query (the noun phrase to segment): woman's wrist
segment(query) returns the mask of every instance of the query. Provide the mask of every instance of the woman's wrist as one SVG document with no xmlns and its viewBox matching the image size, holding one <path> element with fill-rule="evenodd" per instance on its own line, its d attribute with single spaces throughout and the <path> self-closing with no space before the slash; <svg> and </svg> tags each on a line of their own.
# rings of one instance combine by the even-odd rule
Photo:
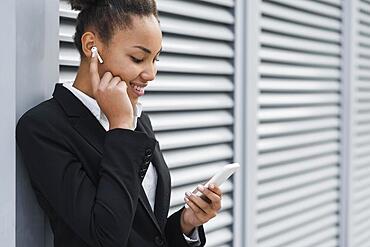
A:
<svg viewBox="0 0 370 247">
<path fill-rule="evenodd" d="M 183 209 L 180 220 L 181 229 L 182 233 L 186 234 L 184 235 L 190 236 L 190 235 L 194 230 L 195 228 L 196 227 L 191 224 L 186 222 L 184 216 L 185 209 L 184 211 Z"/>
<path fill-rule="evenodd" d="M 117 128 L 128 129 L 133 130 L 133 124 L 132 122 L 130 123 L 126 121 L 125 122 L 115 121 L 111 121 L 109 125 L 109 129 L 113 129 Z"/>
</svg>

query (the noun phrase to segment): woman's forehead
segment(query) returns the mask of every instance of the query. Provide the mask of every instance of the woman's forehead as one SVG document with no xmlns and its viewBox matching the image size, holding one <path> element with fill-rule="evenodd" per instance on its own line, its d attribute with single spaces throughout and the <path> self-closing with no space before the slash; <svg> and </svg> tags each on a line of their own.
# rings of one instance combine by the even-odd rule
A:
<svg viewBox="0 0 370 247">
<path fill-rule="evenodd" d="M 155 49 L 155 51 L 161 47 L 162 41 L 162 33 L 160 29 L 160 26 L 157 20 L 154 16 L 148 17 L 138 17 L 134 16 L 132 20 L 132 23 L 131 27 L 120 30 L 116 32 L 112 41 L 118 45 L 122 46 L 123 45 L 128 47 L 137 46 L 150 47 L 147 49 Z"/>
</svg>

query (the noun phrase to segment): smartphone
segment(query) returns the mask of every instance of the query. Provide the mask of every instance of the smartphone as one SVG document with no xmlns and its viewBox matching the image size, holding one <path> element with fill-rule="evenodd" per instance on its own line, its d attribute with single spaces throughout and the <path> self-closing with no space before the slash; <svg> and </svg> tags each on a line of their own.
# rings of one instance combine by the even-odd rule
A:
<svg viewBox="0 0 370 247">
<path fill-rule="evenodd" d="M 217 185 L 215 186 L 220 186 L 232 175 L 240 168 L 240 164 L 238 163 L 231 163 L 233 164 L 228 164 L 224 166 L 218 171 L 216 172 L 214 176 L 209 179 L 204 185 L 204 187 L 209 188 L 207 187 L 211 184 Z M 198 196 L 202 196 L 203 195 L 196 187 L 192 193 Z M 187 204 L 184 206 L 188 208 L 188 205 Z"/>
</svg>

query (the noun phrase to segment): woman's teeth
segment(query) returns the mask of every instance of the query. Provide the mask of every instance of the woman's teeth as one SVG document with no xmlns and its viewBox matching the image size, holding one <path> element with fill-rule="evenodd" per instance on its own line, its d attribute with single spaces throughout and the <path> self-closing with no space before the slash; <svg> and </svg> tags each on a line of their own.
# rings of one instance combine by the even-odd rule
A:
<svg viewBox="0 0 370 247">
<path fill-rule="evenodd" d="M 130 83 L 137 92 L 142 93 L 143 93 L 144 89 L 143 87 L 140 87 L 132 83 Z"/>
</svg>

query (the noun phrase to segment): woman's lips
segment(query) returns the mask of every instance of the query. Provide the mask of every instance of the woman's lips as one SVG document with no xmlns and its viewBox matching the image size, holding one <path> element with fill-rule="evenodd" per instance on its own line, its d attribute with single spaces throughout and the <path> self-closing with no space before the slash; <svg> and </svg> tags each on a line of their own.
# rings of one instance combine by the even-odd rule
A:
<svg viewBox="0 0 370 247">
<path fill-rule="evenodd" d="M 145 93 L 144 87 L 138 86 L 137 84 L 131 83 L 130 82 L 130 86 L 132 90 L 135 94 L 139 96 L 143 96 Z"/>
</svg>

